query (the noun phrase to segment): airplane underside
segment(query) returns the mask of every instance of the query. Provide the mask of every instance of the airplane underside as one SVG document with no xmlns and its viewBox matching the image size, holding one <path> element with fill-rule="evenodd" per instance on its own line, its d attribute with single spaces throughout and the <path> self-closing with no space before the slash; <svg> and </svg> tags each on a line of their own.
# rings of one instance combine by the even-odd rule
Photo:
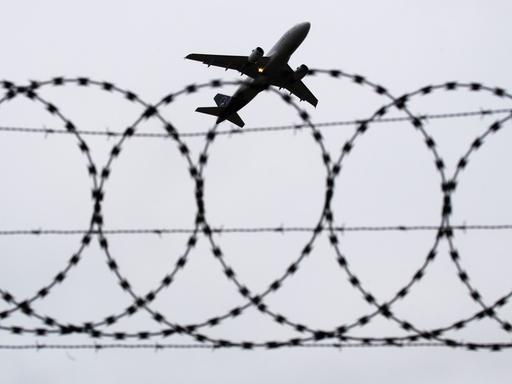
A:
<svg viewBox="0 0 512 384">
<path fill-rule="evenodd" d="M 300 99 L 316 107 L 318 100 L 302 81 L 309 71 L 308 67 L 302 63 L 295 71 L 288 65 L 288 61 L 293 53 L 304 40 L 310 29 L 310 24 L 306 22 L 295 26 L 285 33 L 270 51 L 266 57 L 262 48 L 258 47 L 252 50 L 251 54 L 247 56 L 217 55 L 205 54 L 190 54 L 185 57 L 188 59 L 198 61 L 210 66 L 214 66 L 235 70 L 254 80 L 248 84 L 242 84 L 232 97 L 220 94 L 215 95 L 216 107 L 200 107 L 195 111 L 219 117 L 217 123 L 227 120 L 240 127 L 246 125 L 237 112 L 246 105 L 261 91 L 271 85 L 285 89 Z"/>
</svg>

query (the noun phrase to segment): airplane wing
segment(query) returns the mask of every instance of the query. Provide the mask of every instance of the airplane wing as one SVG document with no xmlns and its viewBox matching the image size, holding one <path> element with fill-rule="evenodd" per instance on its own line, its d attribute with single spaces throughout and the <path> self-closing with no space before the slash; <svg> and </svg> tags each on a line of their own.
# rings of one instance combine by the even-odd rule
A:
<svg viewBox="0 0 512 384">
<path fill-rule="evenodd" d="M 301 80 L 289 84 L 284 87 L 290 92 L 300 99 L 301 101 L 304 100 L 316 107 L 318 103 L 318 100 L 313 94 Z"/>
<path fill-rule="evenodd" d="M 258 68 L 265 66 L 268 60 L 268 57 L 261 57 L 256 64 L 250 63 L 247 56 L 212 55 L 208 54 L 190 54 L 185 57 L 187 59 L 201 62 L 209 66 L 211 65 L 227 69 L 235 70 L 252 78 L 256 77 L 258 74 Z"/>
<path fill-rule="evenodd" d="M 282 74 L 282 77 L 276 81 L 273 81 L 271 84 L 277 87 L 286 89 L 297 97 L 302 101 L 304 100 L 316 107 L 318 103 L 318 100 L 302 81 L 303 80 L 294 80 L 294 71 L 287 65 Z"/>
</svg>

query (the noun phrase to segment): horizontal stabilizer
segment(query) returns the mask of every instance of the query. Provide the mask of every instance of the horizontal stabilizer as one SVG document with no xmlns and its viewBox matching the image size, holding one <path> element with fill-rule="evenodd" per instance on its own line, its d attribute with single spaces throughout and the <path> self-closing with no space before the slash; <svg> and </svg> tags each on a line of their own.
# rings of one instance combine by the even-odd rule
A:
<svg viewBox="0 0 512 384">
<path fill-rule="evenodd" d="M 197 112 L 215 116 L 220 116 L 225 108 L 219 107 L 200 107 L 195 110 Z M 241 118 L 237 113 L 235 113 L 225 118 L 219 118 L 218 123 L 219 123 L 224 120 L 227 120 L 240 127 L 243 127 L 245 124 L 243 120 Z"/>
<path fill-rule="evenodd" d="M 243 120 L 241 118 L 237 113 L 234 113 L 227 118 L 227 120 L 238 126 L 242 128 L 245 124 Z"/>
<path fill-rule="evenodd" d="M 219 116 L 221 113 L 223 109 L 224 108 L 218 107 L 198 107 L 196 110 L 196 112 L 198 112 L 215 116 Z"/>
</svg>

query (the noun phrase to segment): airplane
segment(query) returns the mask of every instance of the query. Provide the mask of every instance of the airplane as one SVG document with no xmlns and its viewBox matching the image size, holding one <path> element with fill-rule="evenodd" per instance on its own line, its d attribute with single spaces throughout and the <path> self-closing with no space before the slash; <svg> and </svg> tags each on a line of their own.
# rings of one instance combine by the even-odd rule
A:
<svg viewBox="0 0 512 384">
<path fill-rule="evenodd" d="M 218 117 L 216 123 L 217 124 L 227 120 L 240 127 L 246 125 L 237 112 L 249 103 L 258 94 L 270 85 L 286 89 L 292 94 L 316 107 L 318 100 L 302 81 L 309 71 L 308 67 L 303 64 L 294 71 L 288 64 L 290 57 L 305 39 L 310 29 L 310 22 L 304 22 L 293 27 L 285 33 L 264 57 L 264 50 L 260 47 L 255 47 L 249 56 L 236 56 L 201 54 L 189 54 L 184 58 L 201 62 L 205 64 L 224 68 L 236 70 L 252 79 L 248 82 L 242 84 L 232 96 L 218 94 L 214 97 L 217 107 L 199 107 L 195 111 Z"/>
</svg>

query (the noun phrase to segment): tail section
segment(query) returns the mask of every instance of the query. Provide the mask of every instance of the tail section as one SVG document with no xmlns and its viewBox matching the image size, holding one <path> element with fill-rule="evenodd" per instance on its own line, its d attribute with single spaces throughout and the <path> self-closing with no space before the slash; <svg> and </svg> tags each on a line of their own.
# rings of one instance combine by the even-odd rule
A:
<svg viewBox="0 0 512 384">
<path fill-rule="evenodd" d="M 231 97 L 226 95 L 218 94 L 213 98 L 217 105 L 217 107 L 200 107 L 196 109 L 196 112 L 212 115 L 218 117 L 217 124 L 225 120 L 227 120 L 240 127 L 242 127 L 246 124 L 244 122 L 236 112 L 228 116 L 223 116 L 223 111 L 224 113 L 226 107 L 231 99 Z"/>
</svg>

